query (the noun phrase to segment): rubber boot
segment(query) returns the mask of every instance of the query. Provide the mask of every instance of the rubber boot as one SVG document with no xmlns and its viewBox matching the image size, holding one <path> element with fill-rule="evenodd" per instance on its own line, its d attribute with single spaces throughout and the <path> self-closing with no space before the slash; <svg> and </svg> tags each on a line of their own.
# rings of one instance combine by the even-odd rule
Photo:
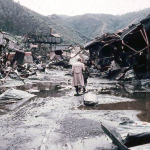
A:
<svg viewBox="0 0 150 150">
<path fill-rule="evenodd" d="M 75 96 L 79 96 L 79 90 L 78 86 L 75 86 L 76 90 L 76 92 Z"/>
</svg>

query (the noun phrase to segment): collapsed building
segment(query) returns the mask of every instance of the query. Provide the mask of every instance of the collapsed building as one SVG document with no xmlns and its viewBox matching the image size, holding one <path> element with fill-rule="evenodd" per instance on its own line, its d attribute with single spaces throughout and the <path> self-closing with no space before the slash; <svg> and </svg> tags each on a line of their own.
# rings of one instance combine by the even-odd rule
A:
<svg viewBox="0 0 150 150">
<path fill-rule="evenodd" d="M 8 67 L 13 66 L 16 61 L 19 65 L 23 65 L 21 64 L 25 63 L 25 59 L 24 59 L 26 56 L 26 61 L 29 60 L 27 61 L 31 60 L 32 62 L 32 57 L 31 59 L 30 55 L 27 56 L 24 51 L 23 48 L 24 48 L 22 43 L 21 45 L 23 39 L 21 37 L 13 36 L 5 32 L 0 31 L 0 75 L 2 79 L 3 77 L 7 75 L 6 74 L 8 71 Z"/>
<path fill-rule="evenodd" d="M 56 65 L 66 67 L 71 67 L 67 64 L 69 63 L 70 53 L 70 45 L 62 45 L 61 43 L 63 42 L 62 37 L 58 34 L 54 34 L 52 33 L 52 29 L 50 27 L 50 33 L 42 33 L 36 34 L 32 33 L 31 35 L 22 37 L 20 36 L 15 36 L 11 35 L 8 33 L 0 31 L 0 79 L 5 81 L 8 76 L 11 77 L 24 77 L 22 78 L 27 77 L 30 75 L 36 74 L 36 70 L 43 71 L 41 72 L 45 71 L 46 66 L 47 67 L 51 68 L 53 66 L 51 65 Z"/>
<path fill-rule="evenodd" d="M 63 42 L 62 36 L 56 33 L 54 33 L 52 32 L 52 28 L 50 28 L 50 31 L 44 31 L 37 33 L 29 33 L 27 37 L 26 38 L 25 42 L 28 47 L 30 47 L 31 52 L 32 50 L 32 55 L 35 62 L 39 63 L 40 60 L 42 60 L 42 62 L 47 63 L 58 65 L 60 65 L 64 66 L 68 65 L 69 59 L 69 55 L 71 55 L 67 52 L 70 52 L 70 46 L 72 45 L 64 45 Z"/>
<path fill-rule="evenodd" d="M 140 79 L 144 78 L 148 78 L 150 77 L 149 73 L 150 69 L 149 62 L 150 61 L 149 46 L 150 30 L 149 32 L 150 26 L 150 15 L 136 24 L 133 24 L 124 29 L 116 31 L 116 33 L 106 33 L 104 34 L 100 37 L 95 38 L 94 40 L 89 42 L 84 46 L 86 50 L 89 50 L 90 56 L 89 60 L 90 64 L 90 65 L 94 65 L 94 67 L 98 69 L 102 72 L 106 72 L 109 77 L 117 73 L 118 77 L 114 75 L 115 79 L 121 79 L 128 70 L 133 69 L 136 78 Z"/>
</svg>

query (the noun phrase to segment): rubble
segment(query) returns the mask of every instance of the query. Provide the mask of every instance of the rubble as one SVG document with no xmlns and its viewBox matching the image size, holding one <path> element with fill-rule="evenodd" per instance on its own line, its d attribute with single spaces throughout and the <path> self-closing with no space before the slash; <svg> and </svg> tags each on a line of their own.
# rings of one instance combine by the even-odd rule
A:
<svg viewBox="0 0 150 150">
<path fill-rule="evenodd" d="M 118 71 L 123 68 L 128 67 L 132 70 L 132 68 L 136 76 L 132 76 L 132 78 L 142 79 L 149 78 L 149 70 L 150 72 L 149 65 L 148 65 L 150 60 L 149 57 L 149 40 L 148 40 L 150 35 L 149 30 L 150 26 L 149 25 L 150 20 L 150 16 L 147 16 L 147 17 L 139 22 L 139 23 L 131 25 L 124 29 L 116 31 L 116 33 L 106 33 L 101 36 L 96 38 L 92 41 L 86 44 L 84 47 L 90 52 L 89 65 L 94 65 L 94 67 L 102 72 L 105 72 L 106 76 L 104 77 L 108 78 L 114 76 L 113 73 Z M 124 78 L 122 74 L 120 79 L 119 75 L 119 79 L 129 80 L 127 79 L 129 78 Z M 122 69 L 118 74 L 122 73 L 123 71 Z M 112 64 L 116 64 L 115 66 L 113 65 L 112 67 Z M 117 64 L 117 69 L 116 67 Z"/>
<path fill-rule="evenodd" d="M 129 148 L 134 149 L 147 149 L 148 146 L 150 146 L 150 138 L 149 140 L 150 134 L 149 130 L 150 128 L 150 124 L 146 122 L 138 121 L 135 122 L 131 120 L 129 120 L 119 124 L 116 130 L 116 127 L 109 126 L 102 123 L 102 128 L 106 134 L 110 137 L 112 141 L 119 149 L 124 150 L 128 150 Z"/>
<path fill-rule="evenodd" d="M 12 99 L 17 100 L 21 100 L 25 98 L 26 99 L 27 99 L 31 98 L 35 96 L 34 94 L 30 94 L 26 92 L 19 90 L 13 89 L 15 88 L 11 88 L 5 91 L 5 92 L 0 95 L 0 100 L 8 100 Z"/>
<path fill-rule="evenodd" d="M 86 94 L 84 94 L 84 105 L 91 106 L 96 106 L 94 105 L 98 104 L 97 97 L 96 95 L 90 92 Z"/>
<path fill-rule="evenodd" d="M 69 112 L 75 108 L 83 111 L 84 110 L 102 110 L 103 114 L 103 121 L 107 116 L 110 121 L 119 122 L 121 117 L 118 117 L 118 112 L 115 112 L 117 115 L 111 116 L 111 112 L 104 112 L 104 110 L 121 110 L 123 116 L 124 110 L 126 111 L 132 109 L 133 111 L 138 110 L 143 110 L 150 111 L 147 109 L 148 101 L 142 102 L 136 100 L 135 97 L 145 98 L 143 94 L 150 91 L 149 73 L 150 69 L 149 64 L 150 59 L 149 52 L 149 38 L 150 34 L 149 30 L 150 26 L 149 27 L 150 15 L 138 24 L 130 26 L 122 30 L 120 30 L 115 33 L 106 33 L 90 42 L 85 45 L 84 48 L 82 46 L 62 45 L 56 45 L 61 43 L 62 38 L 58 34 L 42 35 L 33 35 L 26 39 L 21 37 L 17 40 L 13 37 L 6 33 L 0 31 L 0 81 L 1 93 L 0 98 L 1 102 L 16 103 L 9 110 L 14 110 L 18 105 L 20 106 L 28 100 L 36 95 L 41 98 L 42 97 L 47 98 L 47 101 L 51 101 L 51 103 L 47 105 L 48 109 L 45 111 L 49 111 L 49 106 L 51 105 L 55 108 L 54 117 L 60 113 L 57 109 L 60 103 L 64 103 L 61 108 L 61 112 L 65 111 L 65 114 L 73 115 Z M 91 83 L 87 84 L 87 89 L 88 93 L 82 94 L 74 101 L 73 92 L 71 84 L 72 79 L 71 64 L 75 62 L 79 56 L 85 64 L 85 61 L 89 69 Z M 61 93 L 61 97 L 55 104 L 56 97 L 56 94 Z M 45 100 L 41 100 L 42 105 L 46 103 Z M 103 78 L 110 79 L 113 81 L 107 80 L 101 80 Z M 82 111 L 78 117 L 85 114 Z M 49 95 L 54 96 L 52 100 Z M 88 117 L 91 116 L 91 112 L 89 112 Z M 89 53 L 85 50 L 89 49 Z M 141 97 L 137 94 L 141 93 Z M 35 105 L 39 102 L 35 101 Z M 95 118 L 99 118 L 98 114 Z M 78 112 L 73 113 L 78 115 Z M 54 120 L 57 122 L 62 121 Z M 96 135 L 94 131 L 94 136 Z M 149 133 L 147 134 L 149 138 Z M 56 88 L 57 92 L 55 93 Z M 144 118 L 145 119 L 149 114 Z"/>
</svg>

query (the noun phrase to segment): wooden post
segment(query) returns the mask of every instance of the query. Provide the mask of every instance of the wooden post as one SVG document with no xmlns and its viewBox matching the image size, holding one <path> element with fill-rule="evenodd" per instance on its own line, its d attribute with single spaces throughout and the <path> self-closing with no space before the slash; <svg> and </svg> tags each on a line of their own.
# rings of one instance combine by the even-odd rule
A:
<svg viewBox="0 0 150 150">
<path fill-rule="evenodd" d="M 149 45 L 149 41 L 145 28 L 143 26 L 143 30 L 145 35 L 144 34 L 147 46 L 147 62 L 146 66 L 147 72 L 150 72 L 150 54 Z"/>
</svg>

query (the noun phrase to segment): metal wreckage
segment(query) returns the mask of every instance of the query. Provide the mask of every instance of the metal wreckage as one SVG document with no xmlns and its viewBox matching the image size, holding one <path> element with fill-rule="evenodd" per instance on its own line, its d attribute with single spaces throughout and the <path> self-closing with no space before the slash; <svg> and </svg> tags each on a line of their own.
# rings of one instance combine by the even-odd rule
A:
<svg viewBox="0 0 150 150">
<path fill-rule="evenodd" d="M 26 37 L 25 35 L 24 37 L 18 36 L 13 36 L 8 33 L 1 31 L 0 32 L 0 80 L 4 82 L 8 76 L 14 78 L 19 78 L 19 79 L 28 77 L 35 74 L 37 70 L 42 71 L 44 72 L 46 67 L 52 68 L 54 64 L 55 65 L 61 66 L 68 67 L 69 57 L 70 45 L 60 45 L 62 42 L 62 37 L 57 34 L 48 33 L 47 35 L 41 35 L 43 34 L 38 35 L 34 35 Z M 47 51 L 48 50 L 51 52 L 47 53 Z M 57 46 L 55 45 L 58 44 Z"/>
<path fill-rule="evenodd" d="M 139 79 L 143 79 L 150 78 L 150 49 L 149 45 L 150 33 L 150 15 L 136 24 L 133 24 L 121 30 L 116 31 L 116 33 L 106 33 L 101 36 L 96 38 L 92 41 L 89 42 L 83 47 L 87 50 L 89 50 L 90 56 L 89 61 L 89 65 L 93 65 L 92 66 L 100 71 L 99 75 L 103 77 L 105 77 L 118 80 L 128 80 L 134 77 L 134 78 Z"/>
<path fill-rule="evenodd" d="M 1 82 L 5 82 L 8 76 L 12 78 L 17 78 L 21 79 L 21 75 L 24 75 L 22 76 L 27 77 L 30 73 L 32 74 L 33 72 L 26 65 L 26 63 L 31 64 L 29 63 L 33 63 L 32 55 L 31 52 L 26 52 L 24 49 L 24 42 L 23 44 L 24 38 L 20 36 L 14 36 L 8 33 L 1 31 L 0 32 L 0 76 Z"/>
</svg>

